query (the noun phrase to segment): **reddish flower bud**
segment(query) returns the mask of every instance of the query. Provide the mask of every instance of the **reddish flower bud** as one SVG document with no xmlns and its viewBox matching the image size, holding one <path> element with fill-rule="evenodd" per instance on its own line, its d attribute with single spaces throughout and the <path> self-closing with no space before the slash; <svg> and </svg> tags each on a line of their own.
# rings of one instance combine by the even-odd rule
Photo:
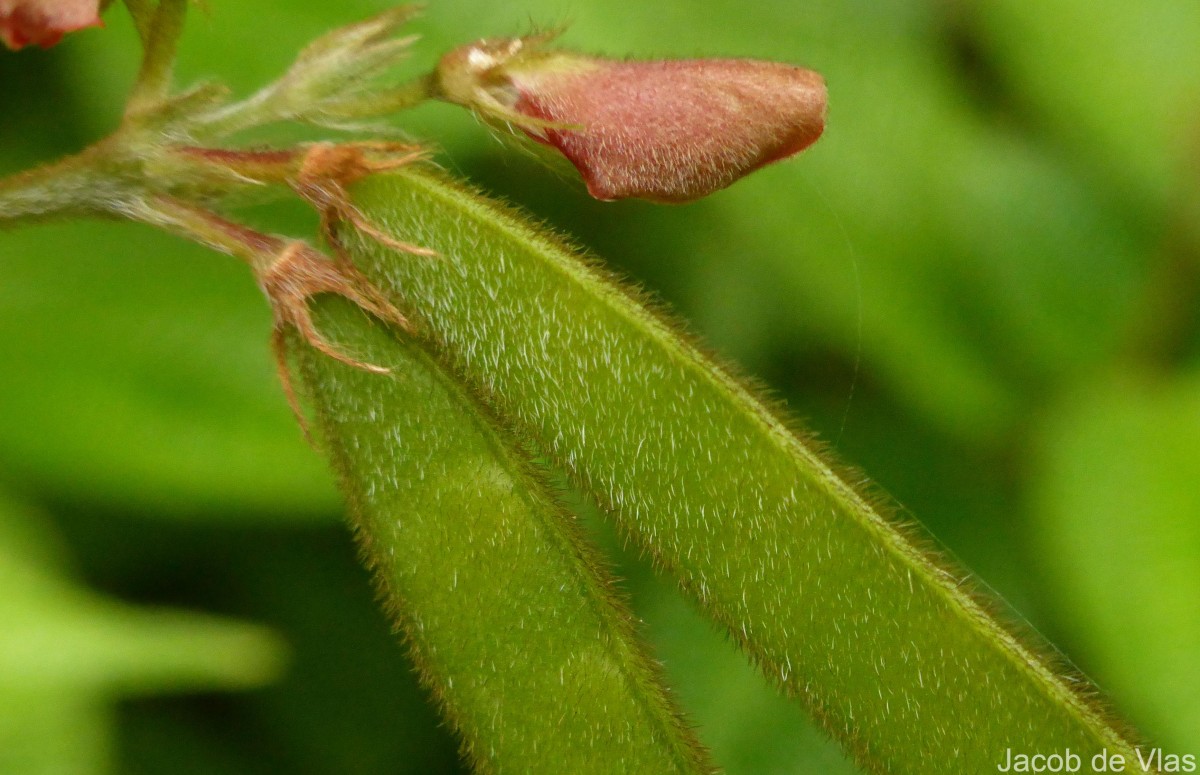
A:
<svg viewBox="0 0 1200 775">
<path fill-rule="evenodd" d="M 481 42 L 457 49 L 444 56 L 437 71 L 442 98 L 469 106 L 487 118 L 511 123 L 537 141 L 555 147 L 578 168 L 593 196 L 607 200 L 633 197 L 665 202 L 685 202 L 724 188 L 755 169 L 803 151 L 820 137 L 825 125 L 826 92 L 822 76 L 812 71 L 780 63 L 738 59 L 715 59 L 632 62 L 613 61 L 562 52 L 531 51 L 545 38 L 524 38 Z"/>
<path fill-rule="evenodd" d="M 47 48 L 57 43 L 65 33 L 101 24 L 99 13 L 100 0 L 0 0 L 0 38 L 9 49 L 17 50 L 31 43 Z"/>
</svg>

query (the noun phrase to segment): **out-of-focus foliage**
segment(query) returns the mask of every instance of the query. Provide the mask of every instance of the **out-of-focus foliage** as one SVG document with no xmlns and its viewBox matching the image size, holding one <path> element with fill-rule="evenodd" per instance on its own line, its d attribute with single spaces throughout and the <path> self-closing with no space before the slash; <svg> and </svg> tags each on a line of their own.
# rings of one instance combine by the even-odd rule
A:
<svg viewBox="0 0 1200 775">
<path fill-rule="evenodd" d="M 98 773 L 107 771 L 111 746 L 109 736 L 114 701 L 125 695 L 260 685 L 277 677 L 281 663 L 280 643 L 263 627 L 224 621 L 211 616 L 158 609 L 141 609 L 112 600 L 80 586 L 65 573 L 63 551 L 42 515 L 19 508 L 6 498 L 0 501 L 0 617 L 5 625 L 0 634 L 0 722 L 0 771 L 17 773 Z"/>
<path fill-rule="evenodd" d="M 577 183 L 541 169 L 450 106 L 424 106 L 397 123 L 444 148 L 443 165 L 539 213 L 669 301 L 716 349 L 768 383 L 851 461 L 864 469 L 1116 698 L 1118 708 L 1155 740 L 1182 753 L 1199 753 L 1197 633 L 1200 434 L 1195 422 L 1200 226 L 1200 6 L 1190 0 L 817 2 L 702 0 L 507 3 L 442 0 L 415 24 L 414 74 L 454 43 L 571 20 L 564 44 L 615 55 L 745 55 L 794 61 L 825 73 L 832 105 L 827 136 L 799 160 L 774 166 L 699 204 L 672 208 L 591 202 Z M 289 420 L 265 347 L 270 318 L 248 272 L 232 261 L 128 225 L 45 225 L 0 237 L 0 478 L 52 516 L 87 582 L 133 603 L 166 604 L 257 619 L 284 635 L 294 655 L 286 678 L 260 692 L 111 705 L 112 691 L 44 689 L 20 703 L 0 702 L 0 730 L 37 723 L 49 736 L 115 750 L 113 772 L 428 772 L 455 768 L 453 744 L 425 710 L 341 529 L 331 481 Z M 771 691 L 636 558 L 618 555 L 627 587 L 673 683 L 718 762 L 733 772 L 849 770 Z M 77 149 L 113 127 L 137 64 L 133 30 L 114 6 L 103 29 L 79 33 L 52 51 L 0 52 L 0 173 Z M 283 70 L 303 43 L 384 4 L 306 0 L 211 1 L 183 38 L 182 78 L 221 77 L 243 94 Z M 40 626 L 90 627 L 87 610 L 44 604 Z M 312 221 L 276 211 L 252 213 L 277 229 L 311 232 Z M 57 576 L 52 554 L 19 548 L 23 564 Z M 74 768 L 80 750 L 45 742 L 60 772 Z M 114 634 L 127 650 L 145 647 L 147 634 L 132 625 Z M 160 689 L 187 684 L 181 664 L 175 679 L 158 672 Z M 15 582 L 1 580 L 0 597 L 20 601 Z"/>
<path fill-rule="evenodd" d="M 1063 620 L 1094 646 L 1095 668 L 1107 677 L 1114 697 L 1161 735 L 1162 744 L 1180 749 L 1194 748 L 1200 728 L 1200 672 L 1195 669 L 1200 648 L 1200 523 L 1200 489 L 1197 485 L 1197 466 L 1200 449 L 1200 376 L 1193 371 L 1174 380 L 1151 380 L 1120 375 L 1081 388 L 1057 416 L 1047 422 L 1041 432 L 1041 466 L 1033 488 L 1034 544 L 1044 554 L 1062 558 L 1053 568 L 1051 587 L 1067 604 Z"/>
</svg>

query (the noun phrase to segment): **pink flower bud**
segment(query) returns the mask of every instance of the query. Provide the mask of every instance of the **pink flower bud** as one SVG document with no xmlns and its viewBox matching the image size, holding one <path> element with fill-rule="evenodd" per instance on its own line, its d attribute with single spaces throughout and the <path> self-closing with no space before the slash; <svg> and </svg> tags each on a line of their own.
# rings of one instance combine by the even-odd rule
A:
<svg viewBox="0 0 1200 775">
<path fill-rule="evenodd" d="M 47 48 L 57 43 L 65 33 L 102 24 L 99 15 L 100 0 L 0 0 L 0 38 L 9 49 L 17 50 L 31 43 Z"/>
<path fill-rule="evenodd" d="M 568 53 L 531 50 L 542 38 L 483 41 L 454 50 L 443 58 L 437 71 L 442 98 L 472 107 L 486 118 L 511 123 L 537 141 L 555 147 L 576 166 L 594 197 L 607 200 L 633 197 L 665 202 L 682 202 L 697 199 L 725 187 L 758 168 L 801 152 L 819 138 L 825 125 L 826 92 L 822 76 L 810 70 L 779 63 L 740 59 L 713 59 L 628 62 L 607 60 Z"/>
</svg>

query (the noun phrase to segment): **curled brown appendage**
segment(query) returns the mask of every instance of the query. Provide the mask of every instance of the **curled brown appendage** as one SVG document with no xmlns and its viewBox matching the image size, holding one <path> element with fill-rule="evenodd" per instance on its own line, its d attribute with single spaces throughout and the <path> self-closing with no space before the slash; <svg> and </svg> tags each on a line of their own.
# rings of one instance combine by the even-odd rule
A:
<svg viewBox="0 0 1200 775">
<path fill-rule="evenodd" d="M 325 339 L 314 325 L 309 306 L 311 298 L 324 292 L 342 296 L 373 315 L 408 331 L 412 330 L 408 320 L 358 269 L 345 260 L 332 260 L 302 241 L 286 242 L 273 261 L 256 271 L 259 284 L 271 303 L 275 321 L 272 344 L 280 379 L 289 404 L 307 437 L 308 430 L 297 394 L 292 383 L 287 361 L 287 327 L 294 327 L 309 345 L 320 352 L 343 363 L 372 373 L 385 374 L 391 372 L 388 368 L 353 358 Z"/>
<path fill-rule="evenodd" d="M 174 151 L 222 178 L 288 186 L 320 213 L 321 231 L 335 254 L 330 258 L 303 241 L 291 241 L 258 232 L 214 213 L 166 196 L 158 197 L 146 208 L 145 219 L 248 260 L 272 306 L 275 322 L 272 343 L 280 379 L 289 404 L 307 437 L 309 433 L 287 365 L 287 327 L 292 326 L 315 350 L 344 363 L 373 373 L 388 373 L 388 369 L 349 356 L 323 337 L 313 323 L 309 307 L 310 298 L 322 293 L 338 294 L 373 315 L 406 330 L 412 330 L 408 321 L 380 290 L 354 266 L 336 231 L 343 222 L 394 250 L 422 256 L 437 256 L 435 251 L 398 240 L 371 223 L 351 201 L 347 187 L 368 175 L 402 167 L 424 157 L 419 145 L 381 142 L 321 143 L 284 150 L 241 150 L 182 146 Z"/>
<path fill-rule="evenodd" d="M 371 174 L 400 168 L 424 158 L 426 152 L 417 145 L 377 141 L 336 144 L 318 143 L 306 148 L 298 172 L 288 182 L 299 196 L 312 205 L 320 213 L 322 233 L 340 260 L 348 262 L 345 250 L 337 234 L 338 223 L 345 222 L 382 244 L 397 250 L 415 255 L 434 256 L 436 251 L 394 238 L 372 223 L 351 201 L 347 188 L 356 181 Z"/>
<path fill-rule="evenodd" d="M 426 157 L 426 152 L 418 145 L 384 141 L 336 143 L 321 142 L 284 150 L 242 150 L 183 146 L 175 149 L 187 158 L 200 161 L 250 182 L 285 184 L 319 213 L 322 234 L 341 263 L 350 264 L 345 248 L 337 234 L 337 227 L 345 222 L 380 243 L 396 250 L 419 256 L 436 256 L 436 251 L 397 239 L 374 224 L 351 201 L 347 187 L 368 175 L 401 168 Z"/>
</svg>

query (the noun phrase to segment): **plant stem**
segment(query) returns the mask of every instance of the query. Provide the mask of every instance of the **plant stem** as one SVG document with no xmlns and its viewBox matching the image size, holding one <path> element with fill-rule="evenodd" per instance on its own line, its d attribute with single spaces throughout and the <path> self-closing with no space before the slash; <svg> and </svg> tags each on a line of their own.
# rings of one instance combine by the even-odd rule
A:
<svg viewBox="0 0 1200 775">
<path fill-rule="evenodd" d="M 285 241 L 277 237 L 259 232 L 228 220 L 214 213 L 166 196 L 160 196 L 141 202 L 141 207 L 130 215 L 135 219 L 219 251 L 239 258 L 247 262 L 258 275 L 268 268 L 285 246 Z"/>
<path fill-rule="evenodd" d="M 250 128 L 285 121 L 303 120 L 281 95 L 275 83 L 241 101 L 224 107 L 196 121 L 192 127 L 197 136 L 208 138 L 224 138 Z M 350 120 L 371 118 L 398 112 L 412 107 L 432 97 L 435 80 L 431 72 L 401 85 L 384 95 L 372 93 L 339 101 L 321 111 L 336 118 Z"/>
<path fill-rule="evenodd" d="M 266 268 L 285 245 L 284 241 L 229 221 L 215 213 L 166 195 L 156 195 L 143 185 L 124 182 L 122 176 L 111 174 L 95 162 L 107 158 L 108 150 L 102 142 L 72 157 L 0 180 L 0 228 L 15 226 L 22 222 L 67 216 L 86 217 L 121 216 L 153 226 L 244 260 L 257 272 Z"/>
<path fill-rule="evenodd" d="M 125 5 L 132 18 L 144 48 L 148 44 L 153 24 L 154 13 L 148 0 L 124 0 Z"/>
<path fill-rule="evenodd" d="M 145 41 L 145 51 L 135 86 L 126 108 L 126 116 L 136 115 L 161 103 L 168 95 L 177 45 L 186 18 L 187 0 L 160 0 L 148 36 Z M 142 1 L 136 0 L 131 8 L 136 23 L 139 14 L 132 9 Z"/>
<path fill-rule="evenodd" d="M 348 100 L 338 103 L 337 112 L 349 118 L 362 118 L 385 115 L 402 111 L 415 106 L 435 95 L 436 75 L 431 72 L 403 84 L 385 95 L 367 95 L 354 100 Z"/>
<path fill-rule="evenodd" d="M 95 216 L 111 210 L 111 203 L 122 198 L 124 187 L 118 178 L 101 173 L 95 164 L 109 152 L 108 143 L 101 142 L 79 153 L 33 169 L 24 171 L 0 180 L 0 228 L 15 226 L 20 222 L 71 215 L 82 216 Z"/>
</svg>

